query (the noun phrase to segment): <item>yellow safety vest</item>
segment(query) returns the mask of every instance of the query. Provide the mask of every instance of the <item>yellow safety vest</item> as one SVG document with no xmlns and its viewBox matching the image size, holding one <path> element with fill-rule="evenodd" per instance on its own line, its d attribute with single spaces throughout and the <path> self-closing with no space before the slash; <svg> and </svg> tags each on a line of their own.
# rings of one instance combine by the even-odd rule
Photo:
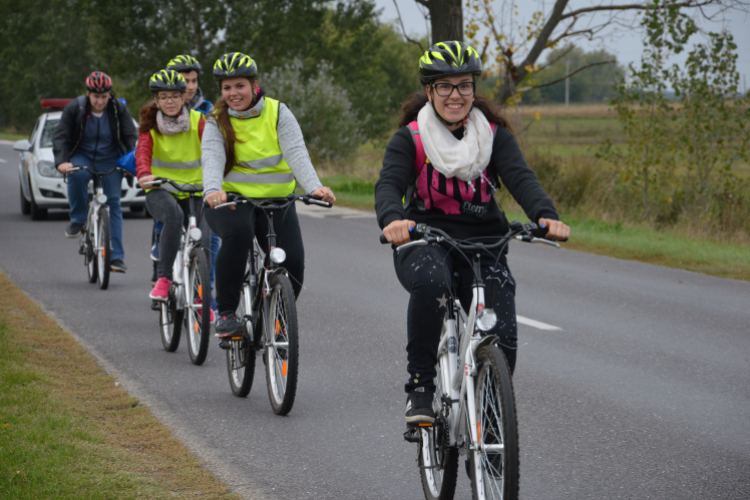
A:
<svg viewBox="0 0 750 500">
<path fill-rule="evenodd" d="M 235 150 L 236 162 L 224 179 L 223 191 L 238 193 L 249 198 L 261 198 L 284 197 L 294 192 L 296 184 L 293 174 L 282 154 L 278 141 L 277 127 L 279 112 L 279 101 L 266 97 L 264 107 L 260 116 L 245 119 L 230 117 L 236 136 Z"/>
<path fill-rule="evenodd" d="M 203 115 L 198 111 L 190 110 L 190 127 L 188 131 L 170 135 L 157 133 L 153 128 L 150 132 L 153 142 L 151 169 L 153 176 L 170 179 L 178 183 L 202 186 L 203 179 L 201 164 L 201 141 L 199 133 L 199 122 Z M 187 198 L 187 193 L 178 192 L 170 185 L 166 184 L 160 187 L 171 192 L 179 198 Z"/>
</svg>

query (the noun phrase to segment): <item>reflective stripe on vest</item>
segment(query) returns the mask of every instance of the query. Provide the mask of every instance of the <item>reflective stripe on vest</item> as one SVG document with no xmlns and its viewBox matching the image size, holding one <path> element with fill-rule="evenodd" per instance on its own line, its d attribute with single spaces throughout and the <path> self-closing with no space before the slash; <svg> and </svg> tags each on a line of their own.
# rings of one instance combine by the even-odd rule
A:
<svg viewBox="0 0 750 500">
<path fill-rule="evenodd" d="M 277 127 L 279 111 L 279 101 L 266 97 L 261 116 L 244 119 L 229 117 L 237 139 L 235 146 L 236 163 L 224 179 L 223 191 L 238 193 L 249 198 L 285 197 L 295 191 L 296 183 L 293 174 L 282 154 L 278 141 Z"/>
<path fill-rule="evenodd" d="M 155 176 L 169 179 L 181 184 L 188 184 L 202 187 L 201 149 L 201 142 L 199 132 L 199 124 L 202 114 L 191 109 L 190 114 L 190 127 L 188 131 L 175 134 L 170 136 L 158 133 L 154 129 L 150 131 L 153 143 L 151 166 L 151 172 Z M 177 198 L 187 198 L 187 194 L 177 190 L 169 184 L 164 184 L 160 188 L 176 194 Z M 147 192 L 152 190 L 147 188 Z"/>
</svg>

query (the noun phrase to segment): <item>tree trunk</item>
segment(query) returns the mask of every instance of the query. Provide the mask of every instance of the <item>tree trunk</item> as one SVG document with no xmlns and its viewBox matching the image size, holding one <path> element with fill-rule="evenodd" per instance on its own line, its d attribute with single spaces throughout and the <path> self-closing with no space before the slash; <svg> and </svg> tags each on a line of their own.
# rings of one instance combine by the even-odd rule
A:
<svg viewBox="0 0 750 500">
<path fill-rule="evenodd" d="M 433 44 L 444 41 L 457 40 L 455 41 L 463 41 L 464 39 L 462 0 L 429 0 L 428 5 L 431 23 L 432 41 Z"/>
</svg>

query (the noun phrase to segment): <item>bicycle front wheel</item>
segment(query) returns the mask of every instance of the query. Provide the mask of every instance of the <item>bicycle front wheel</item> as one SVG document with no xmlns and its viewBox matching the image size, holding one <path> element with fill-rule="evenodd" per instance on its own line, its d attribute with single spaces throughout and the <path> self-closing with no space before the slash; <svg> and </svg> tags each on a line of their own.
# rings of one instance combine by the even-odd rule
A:
<svg viewBox="0 0 750 500">
<path fill-rule="evenodd" d="M 286 415 L 291 411 L 296 393 L 298 373 L 298 330 L 296 308 L 293 290 L 290 280 L 285 274 L 277 273 L 272 276 L 269 282 L 271 290 L 269 301 L 268 318 L 264 318 L 263 325 L 266 330 L 265 341 L 265 359 L 268 389 L 270 402 L 274 412 L 279 415 Z"/>
<path fill-rule="evenodd" d="M 177 310 L 174 301 L 170 296 L 169 302 L 160 302 L 160 326 L 161 338 L 164 349 L 169 352 L 174 352 L 177 348 L 180 342 L 182 322 L 184 314 L 183 310 Z"/>
<path fill-rule="evenodd" d="M 88 223 L 83 236 L 84 239 L 83 243 L 85 260 L 89 283 L 96 283 L 98 275 L 97 268 L 97 256 L 94 248 L 95 246 L 94 239 L 94 231 Z"/>
<path fill-rule="evenodd" d="M 201 365 L 205 360 L 207 355 L 210 331 L 211 300 L 210 295 L 210 272 L 209 261 L 206 251 L 201 246 L 191 250 L 189 269 L 189 281 L 186 288 L 187 295 L 188 348 L 192 364 Z"/>
<path fill-rule="evenodd" d="M 510 372 L 502 351 L 496 345 L 487 345 L 476 351 L 478 373 L 475 382 L 475 406 L 478 436 L 478 450 L 468 452 L 468 464 L 472 487 L 473 499 L 478 500 L 517 500 L 519 490 L 519 458 L 517 424 L 513 387 Z"/>
<path fill-rule="evenodd" d="M 111 249 L 110 238 L 110 223 L 109 214 L 105 206 L 99 207 L 98 222 L 97 241 L 95 246 L 95 250 L 97 262 L 97 281 L 99 288 L 103 290 L 108 288 L 110 273 L 110 253 Z"/>
<path fill-rule="evenodd" d="M 432 405 L 437 417 L 432 426 L 419 428 L 420 434 L 418 462 L 424 494 L 427 500 L 452 500 L 455 492 L 458 467 L 458 448 L 449 446 L 449 431 L 442 406 L 441 396 L 443 392 L 441 385 L 440 368 L 438 365 L 438 376 L 434 379 L 436 386 Z"/>
<path fill-rule="evenodd" d="M 241 292 L 239 305 L 235 315 L 245 324 L 245 335 L 238 339 L 231 338 L 229 347 L 226 351 L 227 368 L 230 385 L 234 395 L 238 397 L 246 397 L 251 389 L 254 377 L 256 352 L 254 346 L 252 334 L 253 330 L 251 315 L 250 289 L 248 284 L 244 282 Z"/>
</svg>

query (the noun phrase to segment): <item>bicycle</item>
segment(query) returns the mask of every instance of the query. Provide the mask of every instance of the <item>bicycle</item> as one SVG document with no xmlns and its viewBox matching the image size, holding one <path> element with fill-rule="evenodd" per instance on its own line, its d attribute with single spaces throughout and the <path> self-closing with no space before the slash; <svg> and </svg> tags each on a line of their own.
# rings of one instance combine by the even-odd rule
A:
<svg viewBox="0 0 750 500">
<path fill-rule="evenodd" d="M 111 271 L 110 262 L 110 255 L 111 249 L 109 208 L 106 204 L 107 198 L 102 185 L 101 179 L 109 175 L 120 167 L 113 167 L 109 172 L 99 172 L 86 166 L 74 166 L 68 169 L 67 173 L 72 173 L 81 170 L 86 170 L 93 175 L 94 193 L 89 195 L 89 202 L 87 219 L 79 240 L 79 254 L 84 255 L 84 260 L 87 270 L 89 283 L 97 282 L 100 289 L 107 290 Z"/>
<path fill-rule="evenodd" d="M 179 345 L 183 323 L 188 329 L 188 349 L 191 362 L 196 365 L 200 365 L 205 361 L 208 351 L 211 319 L 210 280 L 210 263 L 209 250 L 204 248 L 201 241 L 203 234 L 199 227 L 195 207 L 195 197 L 204 190 L 202 185 L 180 184 L 165 178 L 158 178 L 146 184 L 150 187 L 159 187 L 165 184 L 189 196 L 189 208 L 187 229 L 183 224 L 179 250 L 173 264 L 173 279 L 167 301 L 159 303 L 159 321 L 162 344 L 166 351 L 174 352 Z"/>
<path fill-rule="evenodd" d="M 440 229 L 417 223 L 411 241 L 395 248 L 397 253 L 415 245 L 444 244 L 472 264 L 474 279 L 472 286 L 472 302 L 467 314 L 453 292 L 448 303 L 438 348 L 433 408 L 437 417 L 432 424 L 410 425 L 403 437 L 408 441 L 419 444 L 418 462 L 424 493 L 427 500 L 451 500 L 455 493 L 459 455 L 467 455 L 467 472 L 471 481 L 473 498 L 477 500 L 496 499 L 517 499 L 519 486 L 519 457 L 517 422 L 512 379 L 506 359 L 499 346 L 500 338 L 485 333 L 493 328 L 498 320 L 493 310 L 485 307 L 485 286 L 481 279 L 480 257 L 484 251 L 497 249 L 502 252 L 512 238 L 532 243 L 543 243 L 559 248 L 559 244 L 533 235 L 539 228 L 533 223 L 512 222 L 508 233 L 493 244 L 454 239 Z M 381 234 L 380 243 L 389 243 Z M 471 259 L 464 251 L 473 253 Z"/>
<path fill-rule="evenodd" d="M 223 338 L 219 346 L 226 351 L 228 377 L 233 394 L 238 397 L 247 397 L 253 384 L 256 352 L 262 351 L 266 369 L 268 394 L 273 411 L 278 415 L 286 415 L 291 411 L 296 394 L 299 356 L 297 316 L 294 293 L 288 272 L 282 265 L 286 258 L 284 250 L 276 245 L 276 236 L 273 225 L 274 210 L 283 210 L 299 199 L 306 204 L 313 204 L 329 208 L 331 204 L 316 199 L 309 195 L 300 196 L 292 194 L 285 198 L 251 199 L 229 192 L 227 203 L 219 205 L 215 209 L 246 203 L 263 211 L 268 219 L 269 230 L 267 238 L 269 252 L 264 256 L 256 240 L 249 254 L 239 304 L 236 313 L 245 326 L 245 332 L 241 335 Z"/>
</svg>

